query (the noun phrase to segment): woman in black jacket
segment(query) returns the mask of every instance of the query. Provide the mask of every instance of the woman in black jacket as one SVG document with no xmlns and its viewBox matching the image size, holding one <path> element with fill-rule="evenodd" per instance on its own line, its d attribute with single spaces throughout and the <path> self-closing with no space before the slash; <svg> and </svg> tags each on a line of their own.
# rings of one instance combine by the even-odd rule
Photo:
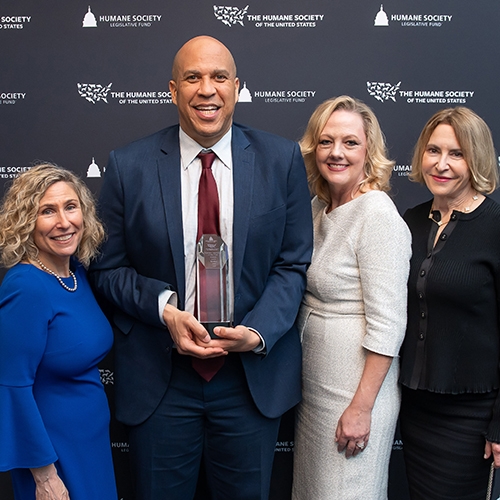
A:
<svg viewBox="0 0 500 500">
<path fill-rule="evenodd" d="M 481 500 L 485 498 L 492 456 L 496 467 L 500 466 L 500 413 L 499 384 L 500 335 L 499 316 L 500 288 L 500 206 L 486 195 L 494 191 L 498 181 L 498 168 L 491 134 L 485 122 L 470 109 L 458 107 L 437 112 L 425 126 L 416 145 L 413 161 L 412 179 L 426 185 L 434 199 L 407 211 L 404 217 L 412 233 L 413 244 L 408 299 L 408 326 L 401 352 L 401 381 L 403 388 L 402 408 L 400 417 L 406 466 L 412 499 L 442 499 Z"/>
</svg>

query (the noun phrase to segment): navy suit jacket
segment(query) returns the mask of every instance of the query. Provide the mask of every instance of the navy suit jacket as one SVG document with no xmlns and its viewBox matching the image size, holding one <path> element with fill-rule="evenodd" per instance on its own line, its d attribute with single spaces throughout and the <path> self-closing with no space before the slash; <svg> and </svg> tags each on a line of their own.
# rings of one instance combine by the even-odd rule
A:
<svg viewBox="0 0 500 500">
<path fill-rule="evenodd" d="M 184 308 L 185 276 L 180 177 L 179 125 L 163 130 L 111 152 L 100 196 L 100 213 L 108 233 L 99 261 L 91 266 L 90 276 L 95 288 L 112 305 L 111 320 L 115 328 L 115 391 L 117 418 L 125 424 L 136 425 L 148 418 L 158 405 L 167 388 L 171 371 L 172 338 L 159 319 L 158 296 L 165 289 L 177 291 L 180 309 Z M 255 328 L 265 340 L 266 354 L 240 353 L 249 389 L 256 405 L 263 415 L 274 419 L 300 401 L 301 351 L 299 336 L 294 323 L 305 287 L 306 273 L 312 250 L 312 228 L 310 202 L 303 161 L 297 144 L 278 136 L 233 124 L 232 143 L 234 198 L 233 274 L 234 282 L 234 324 Z"/>
</svg>

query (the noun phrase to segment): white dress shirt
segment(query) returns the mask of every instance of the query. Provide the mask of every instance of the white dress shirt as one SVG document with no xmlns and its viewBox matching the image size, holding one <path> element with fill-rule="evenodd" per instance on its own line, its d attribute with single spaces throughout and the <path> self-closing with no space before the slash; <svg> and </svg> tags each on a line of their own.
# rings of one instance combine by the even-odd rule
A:
<svg viewBox="0 0 500 500">
<path fill-rule="evenodd" d="M 198 188 L 202 170 L 201 161 L 197 156 L 201 151 L 206 150 L 190 137 L 179 127 L 179 137 L 181 164 L 181 194 L 184 247 L 185 277 L 185 310 L 194 314 L 194 309 L 196 294 L 196 254 L 198 219 Z M 217 155 L 212 165 L 212 172 L 216 182 L 219 198 L 220 231 L 222 239 L 228 247 L 229 269 L 229 307 L 231 322 L 234 308 L 233 275 L 233 215 L 234 203 L 232 151 L 231 147 L 232 127 L 214 146 L 209 149 Z M 160 319 L 164 325 L 163 314 L 164 307 L 168 303 L 177 307 L 177 292 L 166 290 L 159 295 L 158 302 Z M 248 327 L 260 337 L 261 343 L 252 352 L 265 354 L 265 342 L 258 330 Z"/>
<path fill-rule="evenodd" d="M 180 129 L 181 177 L 181 189 L 185 259 L 185 281 L 186 285 L 185 310 L 193 313 L 196 294 L 196 251 L 198 224 L 198 194 L 199 182 L 202 170 L 201 161 L 197 156 L 203 148 Z M 221 237 L 228 247 L 229 265 L 229 311 L 233 310 L 232 246 L 233 240 L 233 181 L 231 143 L 232 128 L 210 149 L 217 155 L 211 169 L 217 185 L 219 200 L 220 226 Z"/>
<path fill-rule="evenodd" d="M 192 313 L 194 312 L 196 286 L 196 253 L 198 217 L 198 187 L 202 169 L 201 161 L 197 156 L 204 148 L 186 134 L 183 130 L 179 127 L 179 138 L 181 162 L 181 192 L 185 271 L 185 310 Z M 211 149 L 217 156 L 212 165 L 212 172 L 217 185 L 219 200 L 220 226 L 221 236 L 228 248 L 229 266 L 229 284 L 230 290 L 229 311 L 233 312 L 233 279 L 232 266 L 233 256 L 232 252 L 233 232 L 233 196 L 232 153 L 231 149 L 232 129 L 230 129 Z M 177 307 L 177 293 L 170 291 L 166 291 L 159 295 L 159 313 L 163 323 L 163 311 L 167 302 Z"/>
</svg>

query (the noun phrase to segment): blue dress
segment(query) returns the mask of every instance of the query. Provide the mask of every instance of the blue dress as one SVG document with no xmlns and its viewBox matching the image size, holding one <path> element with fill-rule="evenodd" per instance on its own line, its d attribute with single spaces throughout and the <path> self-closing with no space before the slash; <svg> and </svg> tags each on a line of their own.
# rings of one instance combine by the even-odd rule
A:
<svg viewBox="0 0 500 500">
<path fill-rule="evenodd" d="M 18 264 L 8 271 L 0 288 L 0 471 L 10 470 L 16 499 L 23 500 L 35 500 L 35 484 L 29 469 L 55 463 L 59 475 L 67 487 L 71 500 L 116 500 L 117 496 L 112 460 L 109 435 L 110 412 L 97 365 L 111 349 L 113 337 L 110 326 L 98 305 L 89 286 L 84 268 L 78 265 L 76 269 L 78 287 L 75 292 L 69 292 L 62 287 L 55 277 L 29 264 Z M 73 287 L 72 277 L 65 280 L 67 286 Z"/>
</svg>

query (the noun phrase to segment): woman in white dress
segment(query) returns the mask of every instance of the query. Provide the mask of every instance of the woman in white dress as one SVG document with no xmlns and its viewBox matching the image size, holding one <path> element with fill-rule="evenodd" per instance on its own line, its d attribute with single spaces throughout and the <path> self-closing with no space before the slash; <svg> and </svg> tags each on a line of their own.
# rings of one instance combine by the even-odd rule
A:
<svg viewBox="0 0 500 500">
<path fill-rule="evenodd" d="M 303 400 L 298 409 L 295 442 L 293 498 L 297 500 L 336 500 L 387 499 L 388 469 L 400 401 L 398 384 L 398 354 L 406 327 L 407 281 L 411 251 L 411 237 L 407 227 L 387 194 L 393 163 L 387 159 L 384 137 L 374 113 L 362 102 L 346 95 L 324 101 L 311 116 L 301 146 L 313 195 L 314 247 L 312 262 L 308 272 L 308 282 L 299 317 L 303 343 Z"/>
</svg>

